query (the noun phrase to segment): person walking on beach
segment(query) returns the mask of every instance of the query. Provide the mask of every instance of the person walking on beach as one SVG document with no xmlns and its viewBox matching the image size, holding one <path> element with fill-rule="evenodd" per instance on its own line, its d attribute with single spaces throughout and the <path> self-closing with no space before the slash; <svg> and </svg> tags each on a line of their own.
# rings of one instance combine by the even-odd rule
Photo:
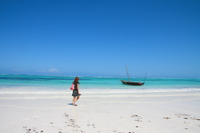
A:
<svg viewBox="0 0 200 133">
<path fill-rule="evenodd" d="M 76 106 L 78 105 L 76 103 L 75 105 L 76 101 L 80 99 L 80 94 L 81 96 L 79 89 L 79 77 L 76 77 L 73 82 L 74 86 L 74 89 L 72 94 L 73 98 L 73 105 Z"/>
</svg>

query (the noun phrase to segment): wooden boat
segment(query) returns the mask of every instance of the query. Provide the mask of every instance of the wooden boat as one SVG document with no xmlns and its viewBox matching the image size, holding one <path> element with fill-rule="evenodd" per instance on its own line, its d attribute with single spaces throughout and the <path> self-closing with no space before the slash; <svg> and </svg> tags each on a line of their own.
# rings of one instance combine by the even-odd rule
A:
<svg viewBox="0 0 200 133">
<path fill-rule="evenodd" d="M 130 77 L 128 71 L 128 67 L 126 65 L 126 69 L 129 81 L 121 80 L 122 83 L 127 85 L 140 86 L 144 85 L 145 84 L 145 80 L 144 82 L 134 82 L 130 81 Z M 146 77 L 145 78 L 146 80 Z"/>
<path fill-rule="evenodd" d="M 140 86 L 144 85 L 144 81 L 143 83 L 139 82 L 134 82 L 121 80 L 122 83 L 127 85 Z"/>
</svg>

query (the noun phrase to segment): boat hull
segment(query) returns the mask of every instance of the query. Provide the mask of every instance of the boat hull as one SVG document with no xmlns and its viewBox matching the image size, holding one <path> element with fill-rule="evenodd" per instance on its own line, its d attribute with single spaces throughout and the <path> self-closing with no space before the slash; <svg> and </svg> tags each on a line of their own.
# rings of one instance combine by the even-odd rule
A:
<svg viewBox="0 0 200 133">
<path fill-rule="evenodd" d="M 122 83 L 128 85 L 136 86 L 140 86 L 144 85 L 144 83 L 138 82 L 134 82 L 121 80 Z"/>
</svg>

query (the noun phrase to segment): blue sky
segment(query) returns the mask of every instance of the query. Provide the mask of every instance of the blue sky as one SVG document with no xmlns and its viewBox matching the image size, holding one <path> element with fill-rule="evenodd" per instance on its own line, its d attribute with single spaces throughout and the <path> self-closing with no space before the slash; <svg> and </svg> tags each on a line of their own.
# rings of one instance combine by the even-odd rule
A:
<svg viewBox="0 0 200 133">
<path fill-rule="evenodd" d="M 151 77 L 181 77 L 200 78 L 200 0 L 104 0 L 0 0 L 0 53 L 0 74 L 31 74 L 38 75 L 89 76 L 119 76 L 125 73 L 125 65 L 128 65 L 131 76 L 145 76 L 146 72 Z"/>
</svg>

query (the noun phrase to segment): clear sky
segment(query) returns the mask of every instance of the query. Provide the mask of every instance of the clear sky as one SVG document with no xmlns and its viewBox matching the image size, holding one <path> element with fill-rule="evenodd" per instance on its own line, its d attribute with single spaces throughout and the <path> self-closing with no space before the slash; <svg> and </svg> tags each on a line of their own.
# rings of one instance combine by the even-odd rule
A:
<svg viewBox="0 0 200 133">
<path fill-rule="evenodd" d="M 152 77 L 181 77 L 200 78 L 200 0 L 0 0 L 0 74 L 25 74 L 44 75 L 83 76 L 119 76 L 126 73 L 125 65 L 128 65 L 131 76 L 143 76 L 147 73 Z"/>
</svg>

